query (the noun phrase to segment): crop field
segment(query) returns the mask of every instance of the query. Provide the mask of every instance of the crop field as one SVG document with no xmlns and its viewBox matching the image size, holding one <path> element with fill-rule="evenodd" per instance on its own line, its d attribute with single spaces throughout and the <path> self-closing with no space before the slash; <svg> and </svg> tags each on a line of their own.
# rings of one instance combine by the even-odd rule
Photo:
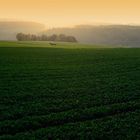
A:
<svg viewBox="0 0 140 140">
<path fill-rule="evenodd" d="M 55 46 L 51 46 L 46 42 L 0 42 L 0 140 L 80 140 L 140 140 L 140 48 L 117 48 L 75 44 L 59 43 Z"/>
</svg>

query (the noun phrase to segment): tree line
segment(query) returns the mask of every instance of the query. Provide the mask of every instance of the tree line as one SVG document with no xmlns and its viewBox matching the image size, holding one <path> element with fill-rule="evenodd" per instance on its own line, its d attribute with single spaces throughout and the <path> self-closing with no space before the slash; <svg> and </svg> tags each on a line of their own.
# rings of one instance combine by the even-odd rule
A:
<svg viewBox="0 0 140 140">
<path fill-rule="evenodd" d="M 40 35 L 30 34 L 18 33 L 16 36 L 17 40 L 20 41 L 56 41 L 60 42 L 58 41 L 63 42 L 77 42 L 77 39 L 73 36 L 67 36 L 64 34 L 60 34 L 58 35 L 54 34 L 49 36 L 45 35 Z"/>
</svg>

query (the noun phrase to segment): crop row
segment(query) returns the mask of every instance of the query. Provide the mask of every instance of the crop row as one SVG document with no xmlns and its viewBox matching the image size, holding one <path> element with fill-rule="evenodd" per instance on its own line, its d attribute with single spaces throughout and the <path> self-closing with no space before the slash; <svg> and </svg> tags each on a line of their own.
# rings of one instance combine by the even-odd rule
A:
<svg viewBox="0 0 140 140">
<path fill-rule="evenodd" d="M 112 93 L 105 95 L 99 95 L 91 96 L 87 94 L 86 94 L 83 96 L 74 97 L 69 99 L 68 98 L 64 99 L 63 98 L 59 99 L 55 98 L 51 100 L 47 100 L 47 99 L 43 101 L 38 99 L 38 102 L 34 101 L 35 102 L 30 102 L 22 105 L 18 104 L 16 104 L 13 106 L 11 106 L 8 108 L 5 107 L 5 111 L 1 109 L 0 121 L 7 120 L 14 120 L 19 119 L 26 116 L 43 115 L 48 115 L 46 114 L 61 112 L 74 109 L 82 109 L 91 107 L 95 107 L 104 105 L 108 105 L 112 104 L 125 102 L 132 101 L 138 99 L 139 99 L 137 93 L 133 94 L 110 94 Z"/>
<path fill-rule="evenodd" d="M 140 111 L 133 111 L 135 112 L 130 112 L 119 114 L 115 116 L 108 116 L 99 120 L 92 120 L 88 121 L 71 123 L 60 126 L 42 128 L 35 131 L 31 131 L 19 133 L 15 135 L 4 135 L 0 137 L 0 140 L 34 140 L 38 139 L 41 140 L 60 139 L 65 139 L 69 140 L 73 139 L 75 140 L 80 139 L 78 140 L 92 139 L 96 140 L 103 139 L 113 140 L 124 139 L 140 139 L 139 129 L 140 127 L 140 121 L 139 117 Z"/>
<path fill-rule="evenodd" d="M 49 115 L 43 116 L 38 116 L 26 117 L 15 121 L 13 120 L 12 122 L 12 120 L 0 122 L 0 134 L 14 134 L 31 130 L 35 130 L 43 127 L 47 127 L 51 126 L 62 125 L 66 123 L 72 123 L 81 121 L 92 120 L 114 115 L 131 111 L 134 111 L 140 109 L 140 104 L 139 100 L 127 103 L 115 104 L 107 106 L 96 107 L 84 109 L 77 109 L 69 111 L 57 113 L 53 113 Z"/>
</svg>

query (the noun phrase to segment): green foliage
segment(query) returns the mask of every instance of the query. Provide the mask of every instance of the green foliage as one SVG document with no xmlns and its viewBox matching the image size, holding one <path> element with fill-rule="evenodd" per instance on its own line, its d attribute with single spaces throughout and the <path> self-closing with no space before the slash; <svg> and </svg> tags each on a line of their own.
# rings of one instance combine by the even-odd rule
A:
<svg viewBox="0 0 140 140">
<path fill-rule="evenodd" d="M 52 47 L 46 42 L 43 43 L 39 42 L 0 42 L 0 140 L 36 140 L 59 139 L 96 139 L 108 139 L 113 140 L 124 139 L 130 140 L 132 139 L 140 139 L 139 131 L 140 125 L 140 92 L 139 88 L 140 82 L 140 76 L 139 72 L 140 68 L 140 50 L 135 48 L 131 49 L 127 48 L 98 48 L 90 46 L 76 44 L 58 43 L 57 47 Z"/>
</svg>

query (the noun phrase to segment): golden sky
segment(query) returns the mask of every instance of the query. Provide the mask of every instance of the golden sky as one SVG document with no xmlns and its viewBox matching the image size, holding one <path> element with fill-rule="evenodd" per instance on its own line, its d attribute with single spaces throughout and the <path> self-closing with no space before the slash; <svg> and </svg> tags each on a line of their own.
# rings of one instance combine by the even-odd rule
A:
<svg viewBox="0 0 140 140">
<path fill-rule="evenodd" d="M 49 27 L 68 26 L 70 26 L 78 24 L 87 24 L 102 23 L 106 23 L 127 24 L 140 24 L 140 0 L 0 0 L 0 19 L 9 19 L 29 21 L 35 21 L 40 22 L 45 24 Z"/>
</svg>

